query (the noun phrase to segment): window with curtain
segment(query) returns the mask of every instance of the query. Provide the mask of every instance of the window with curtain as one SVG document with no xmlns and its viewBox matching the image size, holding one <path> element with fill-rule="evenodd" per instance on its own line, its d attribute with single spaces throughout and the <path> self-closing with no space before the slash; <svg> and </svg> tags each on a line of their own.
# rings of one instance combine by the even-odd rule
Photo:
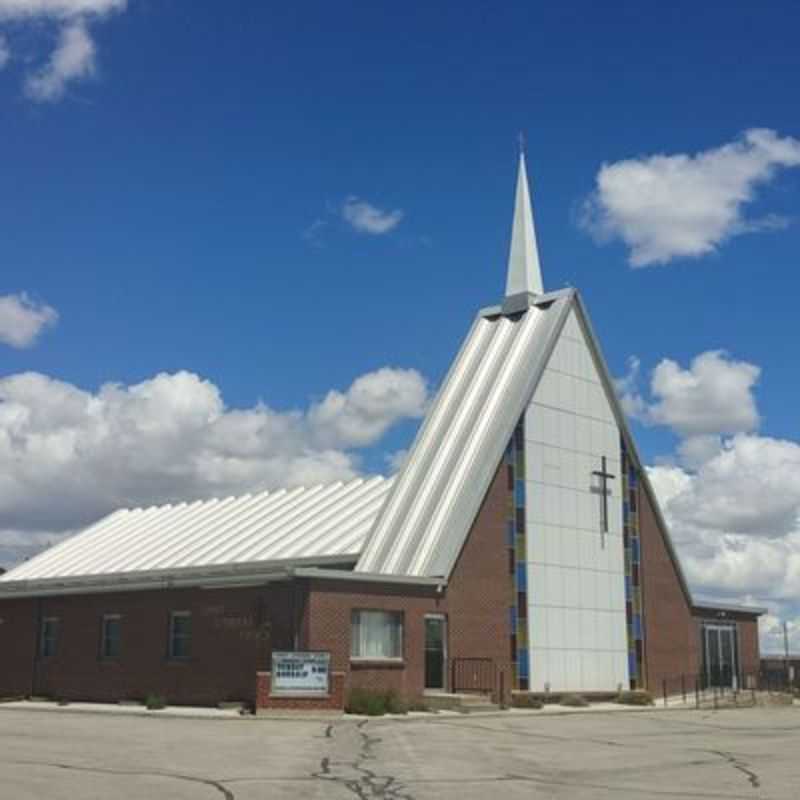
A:
<svg viewBox="0 0 800 800">
<path fill-rule="evenodd" d="M 395 612 L 364 610 L 354 610 L 352 614 L 351 635 L 351 657 L 369 659 L 402 659 L 403 616 L 401 612 Z"/>
</svg>

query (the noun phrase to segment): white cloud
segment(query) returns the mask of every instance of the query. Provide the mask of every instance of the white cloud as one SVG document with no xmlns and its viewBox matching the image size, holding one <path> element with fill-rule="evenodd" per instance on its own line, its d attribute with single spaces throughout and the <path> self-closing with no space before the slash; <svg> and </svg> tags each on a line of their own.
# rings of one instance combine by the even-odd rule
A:
<svg viewBox="0 0 800 800">
<path fill-rule="evenodd" d="M 13 21 L 36 21 L 40 19 L 51 20 L 60 27 L 57 44 L 51 53 L 47 62 L 26 75 L 24 86 L 25 93 L 28 98 L 37 102 L 56 102 L 64 96 L 68 84 L 91 77 L 96 73 L 96 46 L 88 30 L 88 20 L 102 18 L 114 12 L 123 11 L 127 5 L 126 0 L 0 0 L 0 20 Z M 6 41 L 3 37 L 0 41 L 0 68 L 4 65 L 10 54 Z"/>
<path fill-rule="evenodd" d="M 375 444 L 391 425 L 403 419 L 420 417 L 429 398 L 425 381 L 415 371 L 384 368 L 358 377 L 346 392 L 333 391 L 304 410 L 277 411 L 262 403 L 247 409 L 227 409 L 217 386 L 191 373 L 160 374 L 137 385 L 108 384 L 93 393 L 37 373 L 23 373 L 0 379 L 0 553 L 24 555 L 45 538 L 81 527 L 117 507 L 221 496 L 274 487 L 305 485 L 355 477 L 360 472 L 357 448 Z"/>
<path fill-rule="evenodd" d="M 800 166 L 800 139 L 784 137 L 769 129 L 750 129 L 740 138 L 728 144 L 692 155 L 687 154 L 646 156 L 603 165 L 597 175 L 597 186 L 585 203 L 581 224 L 601 242 L 620 239 L 629 247 L 629 263 L 635 267 L 666 263 L 678 257 L 698 257 L 714 251 L 725 241 L 735 235 L 782 226 L 786 222 L 772 215 L 760 220 L 743 217 L 744 206 L 754 199 L 757 187 L 773 178 L 777 169 Z"/>
<path fill-rule="evenodd" d="M 734 360 L 722 350 L 702 352 L 692 360 L 687 369 L 670 359 L 663 359 L 652 372 L 649 388 L 651 399 L 647 400 L 639 390 L 640 362 L 634 357 L 630 359 L 628 373 L 614 382 L 625 412 L 646 424 L 665 425 L 687 440 L 686 451 L 714 453 L 719 449 L 715 444 L 720 434 L 733 434 L 752 431 L 759 426 L 759 417 L 753 392 L 761 370 L 753 364 Z"/>
<path fill-rule="evenodd" d="M 628 373 L 615 383 L 629 414 L 647 424 L 668 426 L 678 437 L 676 452 L 667 462 L 647 469 L 695 595 L 723 602 L 765 605 L 782 618 L 800 620 L 800 443 L 758 434 L 760 418 L 753 392 L 761 370 L 755 365 L 733 359 L 722 351 L 709 351 L 696 356 L 686 369 L 666 358 L 652 372 L 648 396 L 639 391 L 640 367 L 638 359 L 630 359 Z M 773 636 L 768 625 L 762 629 L 762 647 L 771 647 Z"/>
<path fill-rule="evenodd" d="M 404 211 L 397 209 L 390 211 L 384 211 L 369 203 L 354 196 L 350 196 L 345 201 L 342 207 L 342 218 L 358 232 L 374 235 L 381 235 L 389 232 L 398 226 L 404 217 Z"/>
<path fill-rule="evenodd" d="M 93 15 L 101 16 L 116 11 L 124 10 L 127 4 L 127 0 L 0 0 L 0 19 L 21 19 L 37 17 L 52 17 L 62 19 L 66 19 L 78 16 Z"/>
<path fill-rule="evenodd" d="M 0 296 L 0 342 L 16 348 L 23 348 L 31 346 L 46 327 L 54 325 L 58 319 L 58 313 L 48 305 L 37 303 L 29 298 L 25 293 Z"/>
<path fill-rule="evenodd" d="M 785 655 L 785 641 L 783 624 L 785 619 L 787 625 L 787 633 L 790 655 L 800 654 L 800 616 L 792 618 L 785 615 L 781 618 L 773 614 L 768 614 L 759 619 L 759 625 L 762 654 L 776 654 Z"/>
<path fill-rule="evenodd" d="M 57 46 L 51 55 L 49 62 L 39 70 L 25 78 L 25 92 L 28 97 L 39 102 L 52 102 L 61 99 L 69 82 L 90 77 L 95 73 L 95 46 L 83 22 L 74 22 L 62 28 Z"/>
</svg>

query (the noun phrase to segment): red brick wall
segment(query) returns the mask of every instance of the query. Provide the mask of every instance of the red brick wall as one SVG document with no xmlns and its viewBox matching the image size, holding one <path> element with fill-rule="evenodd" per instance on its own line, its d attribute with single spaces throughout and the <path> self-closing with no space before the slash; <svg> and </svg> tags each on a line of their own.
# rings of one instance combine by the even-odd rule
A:
<svg viewBox="0 0 800 800">
<path fill-rule="evenodd" d="M 0 600 L 0 697 L 26 696 L 31 693 L 33 664 L 36 650 L 36 600 Z"/>
<path fill-rule="evenodd" d="M 330 694 L 323 696 L 307 696 L 297 695 L 275 696 L 271 695 L 271 672 L 258 672 L 256 679 L 256 708 L 263 710 L 340 710 L 344 707 L 345 691 L 345 672 L 332 672 L 330 679 Z"/>
<path fill-rule="evenodd" d="M 641 578 L 645 621 L 645 668 L 647 687 L 654 692 L 661 691 L 663 679 L 673 680 L 683 674 L 694 675 L 699 671 L 699 640 L 689 604 L 666 546 L 659 524 L 644 488 L 640 486 L 638 493 L 639 522 L 641 543 L 642 574 Z"/>
<path fill-rule="evenodd" d="M 42 598 L 42 615 L 59 618 L 59 636 L 56 656 L 36 661 L 33 693 L 67 699 L 103 701 L 144 698 L 147 694 L 160 694 L 173 704 L 213 704 L 226 700 L 254 701 L 254 677 L 257 670 L 268 667 L 270 648 L 292 649 L 291 584 L 274 584 L 266 588 L 205 590 L 191 589 Z M 0 690 L 7 694 L 30 693 L 35 647 L 32 639 L 37 626 L 34 612 L 36 601 L 0 601 L 0 616 L 12 620 L 1 625 Z M 170 661 L 167 657 L 169 612 L 181 610 L 192 611 L 192 655 L 188 661 Z M 102 660 L 99 655 L 102 614 L 121 614 L 121 652 L 119 660 Z M 265 636 L 263 622 L 271 623 L 270 633 Z M 14 652 L 10 668 L 4 654 Z"/>
<path fill-rule="evenodd" d="M 510 694 L 510 651 L 509 610 L 513 595 L 505 535 L 505 520 L 508 492 L 504 470 L 498 469 L 455 566 L 449 585 L 441 595 L 432 587 L 347 581 L 312 581 L 309 593 L 309 628 L 305 646 L 309 649 L 328 650 L 332 655 L 332 668 L 349 672 L 347 688 L 393 689 L 409 699 L 424 693 L 424 616 L 431 613 L 446 614 L 448 621 L 448 653 L 450 658 L 476 657 L 492 659 L 498 671 L 503 673 L 506 692 Z M 353 609 L 400 610 L 404 616 L 403 663 L 391 663 L 350 661 L 351 613 Z"/>
</svg>

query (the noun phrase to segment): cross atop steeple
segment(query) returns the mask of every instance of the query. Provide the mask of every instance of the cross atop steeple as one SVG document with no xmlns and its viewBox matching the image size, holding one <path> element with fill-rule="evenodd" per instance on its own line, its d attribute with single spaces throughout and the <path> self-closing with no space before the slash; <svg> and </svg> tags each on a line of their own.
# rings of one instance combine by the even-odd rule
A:
<svg viewBox="0 0 800 800">
<path fill-rule="evenodd" d="M 520 133 L 520 154 L 513 220 L 506 289 L 506 298 L 523 293 L 544 294 L 533 218 L 532 207 L 528 185 L 524 152 L 524 138 Z"/>
</svg>

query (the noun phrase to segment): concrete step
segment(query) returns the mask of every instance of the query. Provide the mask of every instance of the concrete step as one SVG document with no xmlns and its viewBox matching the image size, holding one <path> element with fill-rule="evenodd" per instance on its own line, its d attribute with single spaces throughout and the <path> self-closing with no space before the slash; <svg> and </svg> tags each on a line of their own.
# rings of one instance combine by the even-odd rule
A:
<svg viewBox="0 0 800 800">
<path fill-rule="evenodd" d="M 493 703 L 482 703 L 478 704 L 466 704 L 454 709 L 465 714 L 477 714 L 489 712 L 495 712 L 500 710 L 500 706 Z"/>
<path fill-rule="evenodd" d="M 426 703 L 432 708 L 442 710 L 449 710 L 467 713 L 486 711 L 494 711 L 498 709 L 497 705 L 493 703 L 490 697 L 486 695 L 470 693 L 456 693 L 436 692 L 434 693 L 426 693 L 425 698 Z"/>
</svg>

